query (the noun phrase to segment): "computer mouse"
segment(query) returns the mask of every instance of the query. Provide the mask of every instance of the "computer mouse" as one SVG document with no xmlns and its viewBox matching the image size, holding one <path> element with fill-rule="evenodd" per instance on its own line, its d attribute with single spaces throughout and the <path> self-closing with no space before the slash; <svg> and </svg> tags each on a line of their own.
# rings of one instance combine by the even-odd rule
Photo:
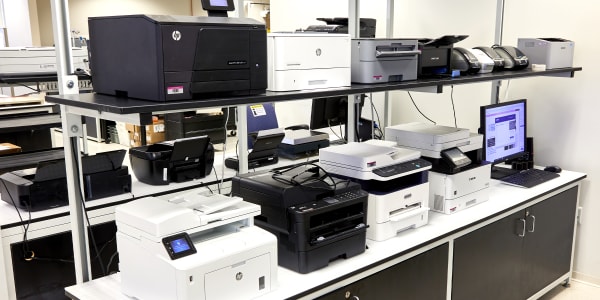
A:
<svg viewBox="0 0 600 300">
<path fill-rule="evenodd" d="M 552 165 L 550 166 L 548 166 L 543 169 L 546 171 L 547 171 L 555 173 L 559 173 L 563 170 L 558 166 Z"/>
</svg>

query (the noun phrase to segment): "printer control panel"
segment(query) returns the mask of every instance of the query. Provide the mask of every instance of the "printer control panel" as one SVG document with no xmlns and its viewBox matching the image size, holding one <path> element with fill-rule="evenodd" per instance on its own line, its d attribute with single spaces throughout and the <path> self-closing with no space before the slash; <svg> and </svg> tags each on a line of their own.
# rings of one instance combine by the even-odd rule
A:
<svg viewBox="0 0 600 300">
<path fill-rule="evenodd" d="M 373 173 L 382 177 L 389 177 L 408 172 L 420 169 L 422 168 L 431 167 L 431 163 L 424 159 L 420 158 L 418 159 L 409 161 L 398 164 L 383 167 L 379 168 L 373 170 Z"/>
<path fill-rule="evenodd" d="M 311 211 L 322 208 L 328 206 L 333 205 L 344 202 L 355 200 L 364 197 L 368 197 L 368 193 L 361 189 L 349 191 L 332 196 L 321 199 L 323 200 L 301 204 L 297 206 L 293 206 L 289 207 L 290 211 L 296 213 L 302 213 Z"/>
</svg>

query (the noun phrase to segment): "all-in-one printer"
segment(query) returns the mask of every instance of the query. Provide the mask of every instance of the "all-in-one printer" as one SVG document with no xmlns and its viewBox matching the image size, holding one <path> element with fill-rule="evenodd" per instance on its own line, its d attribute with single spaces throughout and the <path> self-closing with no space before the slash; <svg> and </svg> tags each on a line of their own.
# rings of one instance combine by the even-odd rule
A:
<svg viewBox="0 0 600 300">
<path fill-rule="evenodd" d="M 403 230 L 420 227 L 428 223 L 428 197 L 429 193 L 428 172 L 432 164 L 420 158 L 420 153 L 416 151 L 391 147 L 384 142 L 371 140 L 366 142 L 332 146 L 320 150 L 319 161 L 325 170 L 335 176 L 351 180 L 360 184 L 364 190 L 368 192 L 368 221 L 367 238 L 376 241 L 382 241 L 393 237 Z"/>
<path fill-rule="evenodd" d="M 278 236 L 278 254 L 279 264 L 283 267 L 304 274 L 327 266 L 329 262 L 339 258 L 348 258 L 363 253 L 366 247 L 367 195 L 357 183 L 331 177 L 315 164 L 300 164 L 267 171 L 242 174 L 232 178 L 232 194 L 243 197 L 247 201 L 261 205 L 261 215 L 255 218 L 255 224 Z"/>
<path fill-rule="evenodd" d="M 467 129 L 414 122 L 385 128 L 385 135 L 387 140 L 396 142 L 398 147 L 416 150 L 420 151 L 423 157 L 432 163 L 432 168 L 429 177 L 430 188 L 429 197 L 429 206 L 432 210 L 448 214 L 456 212 L 489 199 L 489 190 L 491 165 L 481 161 L 482 135 L 470 133 Z"/>
<path fill-rule="evenodd" d="M 143 15 L 123 16 L 90 17 L 88 21 L 91 44 L 89 48 L 94 90 L 98 93 L 157 101 L 185 100 L 210 96 L 215 94 L 234 95 L 262 94 L 267 86 L 267 73 L 266 29 L 264 24 L 256 20 L 245 18 Z"/>
<path fill-rule="evenodd" d="M 415 39 L 361 39 L 352 39 L 352 82 L 359 83 L 367 83 L 390 82 L 412 80 L 417 79 L 417 75 L 418 57 L 421 52 L 418 48 L 418 41 Z"/>
<path fill-rule="evenodd" d="M 268 91 L 285 91 L 350 86 L 351 69 L 350 54 L 350 36 L 346 34 L 334 34 L 307 32 L 299 32 L 295 33 L 270 33 L 267 38 L 268 60 Z"/>
<path fill-rule="evenodd" d="M 271 234 L 253 225 L 253 216 L 260 214 L 260 206 L 242 201 L 239 197 L 229 197 L 215 194 L 211 195 L 206 189 L 201 189 L 166 200 L 153 197 L 139 199 L 116 207 L 115 216 L 117 227 L 117 248 L 119 255 L 119 267 L 121 278 L 121 291 L 125 294 L 140 300 L 163 299 L 250 299 L 266 294 L 275 288 L 277 283 L 277 271 L 276 238 Z"/>
</svg>

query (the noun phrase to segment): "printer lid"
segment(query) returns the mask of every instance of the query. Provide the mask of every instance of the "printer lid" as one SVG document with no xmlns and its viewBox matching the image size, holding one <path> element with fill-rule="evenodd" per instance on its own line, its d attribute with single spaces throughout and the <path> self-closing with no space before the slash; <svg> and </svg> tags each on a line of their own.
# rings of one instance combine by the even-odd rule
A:
<svg viewBox="0 0 600 300">
<path fill-rule="evenodd" d="M 460 140 L 467 139 L 470 137 L 470 133 L 468 129 L 460 128 L 416 122 L 412 122 L 410 123 L 402 124 L 386 127 L 386 137 L 388 137 L 396 140 L 399 145 L 405 145 L 411 143 L 429 144 L 432 145 L 445 143 Z"/>
<path fill-rule="evenodd" d="M 328 164 L 334 164 L 353 169 L 367 171 L 375 168 L 398 164 L 407 161 L 417 159 L 421 156 L 421 152 L 413 150 L 366 143 L 351 142 L 347 144 L 327 147 L 319 150 L 319 159 L 321 163 Z"/>
<path fill-rule="evenodd" d="M 449 46 L 461 41 L 467 38 L 469 36 L 467 35 L 444 35 L 444 36 L 437 38 L 434 39 L 424 38 L 419 39 L 419 42 L 423 44 L 423 46 L 434 47 Z"/>
<path fill-rule="evenodd" d="M 260 26 L 264 28 L 265 24 L 250 18 L 235 18 L 219 17 L 197 16 L 164 15 L 137 14 L 135 15 L 123 15 L 111 16 L 89 17 L 89 20 L 100 19 L 111 19 L 134 18 L 142 18 L 153 23 L 169 25 L 174 24 L 194 24 L 226 26 Z"/>
</svg>

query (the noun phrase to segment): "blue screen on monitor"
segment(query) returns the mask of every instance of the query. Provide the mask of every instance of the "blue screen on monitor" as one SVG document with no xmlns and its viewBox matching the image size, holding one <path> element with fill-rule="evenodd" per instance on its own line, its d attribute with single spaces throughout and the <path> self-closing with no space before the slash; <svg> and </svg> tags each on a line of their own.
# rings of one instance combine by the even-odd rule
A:
<svg viewBox="0 0 600 300">
<path fill-rule="evenodd" d="M 484 160 L 489 162 L 496 163 L 503 162 L 509 159 L 519 157 L 525 154 L 526 148 L 526 100 L 519 100 L 496 104 L 481 107 L 481 126 L 484 136 Z"/>
</svg>

